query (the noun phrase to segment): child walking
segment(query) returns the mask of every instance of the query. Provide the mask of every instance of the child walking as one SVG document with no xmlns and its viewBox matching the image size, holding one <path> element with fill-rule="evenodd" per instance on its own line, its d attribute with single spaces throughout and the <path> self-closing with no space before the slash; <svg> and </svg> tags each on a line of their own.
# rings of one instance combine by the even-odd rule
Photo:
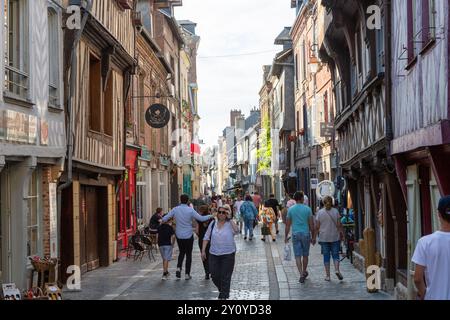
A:
<svg viewBox="0 0 450 320">
<path fill-rule="evenodd" d="M 163 273 L 162 280 L 168 280 L 169 276 L 170 275 L 168 271 L 169 267 L 169 263 L 172 259 L 173 251 L 174 244 L 176 239 L 174 230 L 172 226 L 172 218 L 165 223 L 161 224 L 158 229 L 158 244 L 163 261 Z"/>
</svg>

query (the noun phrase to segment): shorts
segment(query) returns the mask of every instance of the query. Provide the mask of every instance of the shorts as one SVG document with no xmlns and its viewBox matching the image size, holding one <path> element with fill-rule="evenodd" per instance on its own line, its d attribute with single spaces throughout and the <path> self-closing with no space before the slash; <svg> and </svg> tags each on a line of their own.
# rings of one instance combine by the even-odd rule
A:
<svg viewBox="0 0 450 320">
<path fill-rule="evenodd" d="M 330 264 L 331 260 L 331 256 L 335 262 L 339 261 L 340 241 L 335 241 L 337 242 L 320 242 L 321 248 L 322 253 L 324 257 L 324 264 L 326 265 Z"/>
<path fill-rule="evenodd" d="M 160 246 L 159 249 L 163 260 L 167 261 L 171 261 L 172 259 L 173 252 L 173 248 L 170 244 L 169 246 Z"/>
<path fill-rule="evenodd" d="M 302 233 L 296 233 L 292 235 L 293 249 L 295 257 L 307 257 L 309 256 L 311 241 L 311 237 L 309 233 L 308 234 Z"/>
</svg>

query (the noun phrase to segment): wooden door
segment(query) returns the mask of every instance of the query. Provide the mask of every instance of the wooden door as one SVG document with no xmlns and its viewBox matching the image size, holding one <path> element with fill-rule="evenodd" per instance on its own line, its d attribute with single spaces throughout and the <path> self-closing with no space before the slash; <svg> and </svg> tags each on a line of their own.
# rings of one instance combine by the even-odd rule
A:
<svg viewBox="0 0 450 320">
<path fill-rule="evenodd" d="M 80 225 L 80 258 L 81 272 L 84 273 L 90 271 L 99 267 L 98 235 L 98 195 L 95 187 L 81 186 L 80 189 L 80 219 L 79 217 Z"/>
<path fill-rule="evenodd" d="M 86 238 L 86 259 L 88 267 L 88 271 L 95 269 L 99 267 L 98 235 L 98 196 L 95 187 L 86 187 L 86 206 L 87 210 L 86 225 Z"/>
<path fill-rule="evenodd" d="M 86 191 L 85 193 L 86 187 L 84 186 L 80 186 L 80 191 L 79 202 L 80 200 L 79 209 L 79 236 L 80 258 L 80 267 L 82 274 L 87 272 L 86 245 L 86 222 L 87 218 L 86 199 Z"/>
</svg>

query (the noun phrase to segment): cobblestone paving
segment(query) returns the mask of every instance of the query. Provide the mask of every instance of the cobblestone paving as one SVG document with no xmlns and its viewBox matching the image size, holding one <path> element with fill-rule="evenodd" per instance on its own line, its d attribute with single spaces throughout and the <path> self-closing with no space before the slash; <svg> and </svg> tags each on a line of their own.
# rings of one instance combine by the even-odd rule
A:
<svg viewBox="0 0 450 320">
<path fill-rule="evenodd" d="M 349 259 L 345 259 L 340 265 L 341 271 L 344 277 L 344 281 L 339 281 L 334 273 L 334 266 L 331 267 L 331 282 L 325 282 L 325 271 L 323 265 L 323 259 L 319 243 L 311 247 L 309 266 L 308 268 L 309 276 L 304 284 L 299 284 L 299 273 L 294 258 L 290 261 L 284 261 L 284 241 L 280 241 L 272 245 L 272 251 L 275 261 L 277 260 L 276 255 L 280 257 L 275 264 L 277 269 L 277 275 L 280 288 L 280 299 L 285 300 L 384 300 L 388 300 L 393 298 L 389 295 L 382 292 L 372 294 L 367 292 L 365 276 L 354 268 Z M 284 240 L 284 226 L 280 226 L 280 237 Z"/>
<path fill-rule="evenodd" d="M 325 282 L 322 256 L 319 245 L 312 247 L 309 268 L 310 275 L 305 284 L 300 284 L 298 272 L 294 261 L 283 261 L 284 241 L 284 226 L 280 226 L 280 233 L 277 237 L 277 243 L 260 241 L 259 229 L 255 230 L 255 237 L 252 242 L 243 240 L 243 236 L 237 236 L 236 240 L 238 249 L 232 281 L 230 300 L 267 300 L 271 299 L 294 300 L 379 300 L 393 299 L 390 295 L 383 293 L 369 294 L 365 287 L 365 277 L 352 266 L 347 258 L 342 264 L 341 270 L 345 278 L 341 283 L 332 272 L 332 282 Z M 184 273 L 181 280 L 176 280 L 175 275 L 177 250 L 175 250 L 174 259 L 170 264 L 171 278 L 167 281 L 162 281 L 162 263 L 159 253 L 155 254 L 157 262 L 150 262 L 147 256 L 142 261 L 122 260 L 107 268 L 102 268 L 83 275 L 82 280 L 82 291 L 74 292 L 64 291 L 64 298 L 70 300 L 204 300 L 215 300 L 218 296 L 218 292 L 211 280 L 204 280 L 204 273 L 200 257 L 200 252 L 196 240 L 194 244 L 193 261 L 191 274 L 193 278 L 188 281 L 184 280 Z"/>
<path fill-rule="evenodd" d="M 141 281 L 137 282 L 119 296 L 117 299 L 122 300 L 133 300 L 137 299 L 152 300 L 184 299 L 189 300 L 213 300 L 217 299 L 219 293 L 211 280 L 204 280 L 204 273 L 200 258 L 200 251 L 195 241 L 193 256 L 193 260 L 191 273 L 192 279 L 188 281 L 184 280 L 184 273 L 181 280 L 176 280 L 175 276 L 176 266 L 176 260 L 173 260 L 170 264 L 171 279 L 167 281 L 161 281 L 162 271 L 162 265 L 159 265 L 147 274 L 145 278 Z M 230 294 L 230 300 L 269 300 L 269 285 L 268 270 L 265 249 L 262 243 L 255 241 L 244 241 L 242 236 L 236 236 L 237 249 L 237 253 Z"/>
</svg>

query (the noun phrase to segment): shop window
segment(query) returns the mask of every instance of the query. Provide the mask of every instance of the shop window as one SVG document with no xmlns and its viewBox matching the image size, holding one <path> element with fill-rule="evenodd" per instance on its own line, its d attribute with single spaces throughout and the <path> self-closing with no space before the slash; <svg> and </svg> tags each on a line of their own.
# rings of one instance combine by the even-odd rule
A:
<svg viewBox="0 0 450 320">
<path fill-rule="evenodd" d="M 113 116 L 114 104 L 114 100 L 113 95 L 114 97 L 113 80 L 113 75 L 111 74 L 108 79 L 105 93 L 104 98 L 103 122 L 104 124 L 104 134 L 111 136 L 113 135 Z"/>
<path fill-rule="evenodd" d="M 97 132 L 101 132 L 101 114 L 102 116 L 101 107 L 101 85 L 102 81 L 101 76 L 101 61 L 91 54 L 90 58 L 89 81 L 89 125 L 90 130 Z"/>
<path fill-rule="evenodd" d="M 4 44 L 5 50 L 4 54 L 5 76 L 4 82 L 5 90 L 14 95 L 24 99 L 28 96 L 28 40 L 28 18 L 27 1 L 21 0 L 4 0 Z"/>
<path fill-rule="evenodd" d="M 27 256 L 31 256 L 38 255 L 39 231 L 38 196 L 39 192 L 38 187 L 38 172 L 39 171 L 35 170 L 32 175 L 29 182 L 28 199 L 28 204 L 27 227 Z"/>
</svg>

